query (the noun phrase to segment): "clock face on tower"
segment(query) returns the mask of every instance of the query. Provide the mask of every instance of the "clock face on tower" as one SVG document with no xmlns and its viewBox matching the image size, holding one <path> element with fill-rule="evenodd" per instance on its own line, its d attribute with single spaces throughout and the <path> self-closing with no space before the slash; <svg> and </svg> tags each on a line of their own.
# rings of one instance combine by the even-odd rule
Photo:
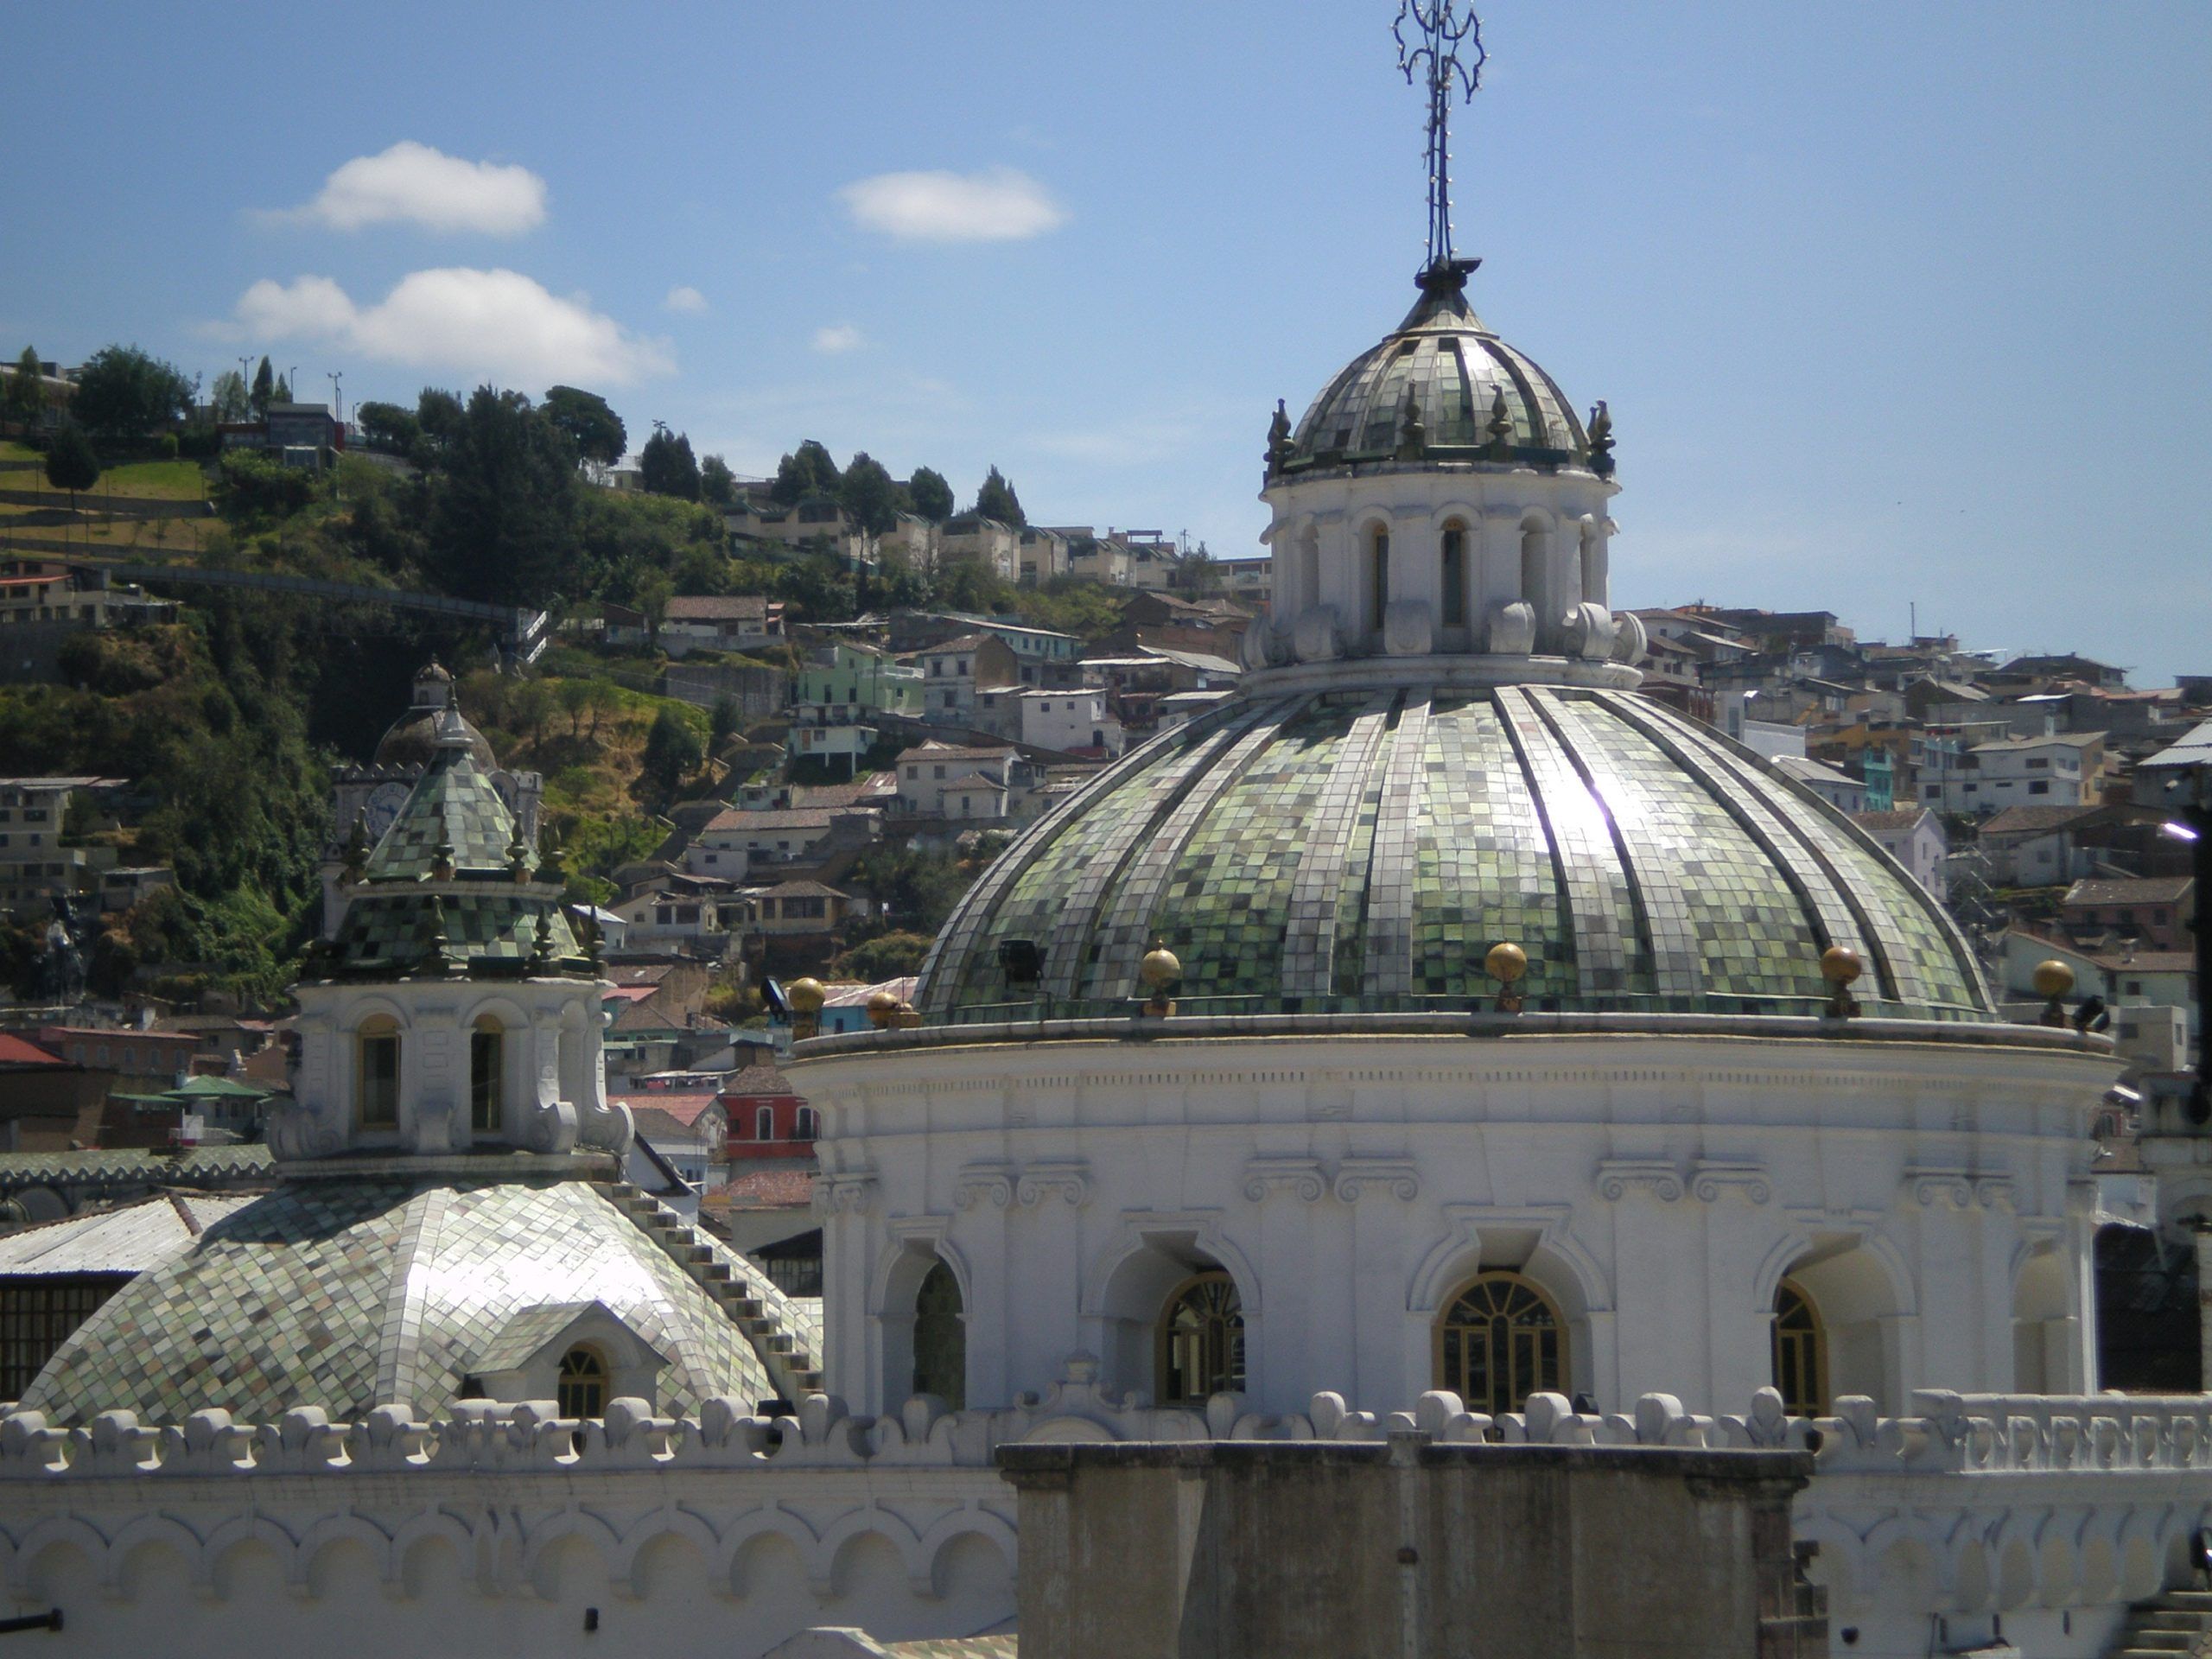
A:
<svg viewBox="0 0 2212 1659">
<path fill-rule="evenodd" d="M 399 783 L 386 783 L 378 786 L 369 796 L 364 808 L 368 837 L 372 843 L 379 837 L 393 821 L 409 795 L 409 786 Z"/>
</svg>

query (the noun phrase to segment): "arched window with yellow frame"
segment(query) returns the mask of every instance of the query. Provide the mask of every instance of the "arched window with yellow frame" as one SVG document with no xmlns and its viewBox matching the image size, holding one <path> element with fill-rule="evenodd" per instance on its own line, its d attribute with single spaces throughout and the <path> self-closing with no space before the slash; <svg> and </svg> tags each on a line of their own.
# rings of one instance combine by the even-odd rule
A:
<svg viewBox="0 0 2212 1659">
<path fill-rule="evenodd" d="M 1772 1335 L 1773 1384 L 1782 1395 L 1785 1410 L 1791 1415 L 1808 1417 L 1824 1415 L 1827 1410 L 1827 1360 L 1824 1327 L 1813 1299 L 1795 1280 L 1784 1279 L 1777 1287 Z"/>
<path fill-rule="evenodd" d="M 1239 1293 L 1228 1273 L 1217 1269 L 1201 1272 L 1182 1283 L 1167 1300 L 1157 1331 L 1157 1400 L 1160 1405 L 1199 1404 L 1214 1394 L 1241 1391 L 1245 1386 L 1244 1324 Z"/>
<path fill-rule="evenodd" d="M 1559 1307 L 1537 1283 L 1513 1271 L 1484 1272 L 1459 1292 L 1447 1306 L 1436 1327 L 1435 1371 L 1438 1387 L 1461 1395 L 1471 1411 L 1492 1414 L 1522 1409 L 1530 1395 L 1539 1392 L 1564 1392 L 1568 1374 L 1567 1332 Z"/>
<path fill-rule="evenodd" d="M 401 1038 L 397 1020 L 380 1014 L 364 1020 L 356 1031 L 356 1122 L 364 1129 L 397 1129 L 398 1123 Z"/>
<path fill-rule="evenodd" d="M 561 1417 L 570 1419 L 603 1417 L 607 1402 L 608 1376 L 606 1360 L 597 1349 L 585 1344 L 568 1350 L 560 1361 L 556 1382 L 556 1411 Z"/>
</svg>

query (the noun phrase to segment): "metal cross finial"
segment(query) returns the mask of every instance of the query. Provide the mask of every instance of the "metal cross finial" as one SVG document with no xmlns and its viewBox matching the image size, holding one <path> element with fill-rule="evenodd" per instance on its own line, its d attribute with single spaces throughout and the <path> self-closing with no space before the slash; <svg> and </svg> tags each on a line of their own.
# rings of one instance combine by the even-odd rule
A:
<svg viewBox="0 0 2212 1659">
<path fill-rule="evenodd" d="M 1459 0 L 1403 0 L 1392 30 L 1398 45 L 1400 66 L 1410 85 L 1418 74 L 1426 81 L 1427 94 L 1428 245 L 1427 270 L 1451 271 L 1455 268 L 1450 221 L 1448 112 L 1455 81 L 1463 98 L 1471 100 L 1486 57 L 1475 14 L 1459 11 Z M 1408 22 L 1419 36 L 1418 41 L 1408 39 Z"/>
</svg>

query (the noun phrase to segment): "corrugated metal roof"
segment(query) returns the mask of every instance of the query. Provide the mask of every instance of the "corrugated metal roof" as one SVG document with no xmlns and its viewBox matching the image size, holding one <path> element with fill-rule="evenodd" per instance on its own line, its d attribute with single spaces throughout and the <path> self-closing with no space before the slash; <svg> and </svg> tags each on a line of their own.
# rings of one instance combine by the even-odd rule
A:
<svg viewBox="0 0 2212 1659">
<path fill-rule="evenodd" d="M 255 1201 L 257 1195 L 227 1196 L 162 1194 L 115 1209 L 89 1212 L 0 1236 L 0 1278 L 96 1274 L 137 1274 L 155 1268 L 181 1255 L 207 1227 Z"/>
</svg>

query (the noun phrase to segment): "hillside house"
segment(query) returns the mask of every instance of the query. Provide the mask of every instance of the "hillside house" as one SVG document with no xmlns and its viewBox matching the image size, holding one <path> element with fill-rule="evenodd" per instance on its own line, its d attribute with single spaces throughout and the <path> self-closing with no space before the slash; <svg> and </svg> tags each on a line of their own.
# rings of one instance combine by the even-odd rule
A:
<svg viewBox="0 0 2212 1659">
<path fill-rule="evenodd" d="M 1853 815 L 1858 824 L 1903 866 L 1918 884 L 1941 902 L 1948 897 L 1944 861 L 1949 847 L 1940 817 L 1924 807 L 1910 806 L 1889 810 L 1859 810 Z"/>
</svg>

